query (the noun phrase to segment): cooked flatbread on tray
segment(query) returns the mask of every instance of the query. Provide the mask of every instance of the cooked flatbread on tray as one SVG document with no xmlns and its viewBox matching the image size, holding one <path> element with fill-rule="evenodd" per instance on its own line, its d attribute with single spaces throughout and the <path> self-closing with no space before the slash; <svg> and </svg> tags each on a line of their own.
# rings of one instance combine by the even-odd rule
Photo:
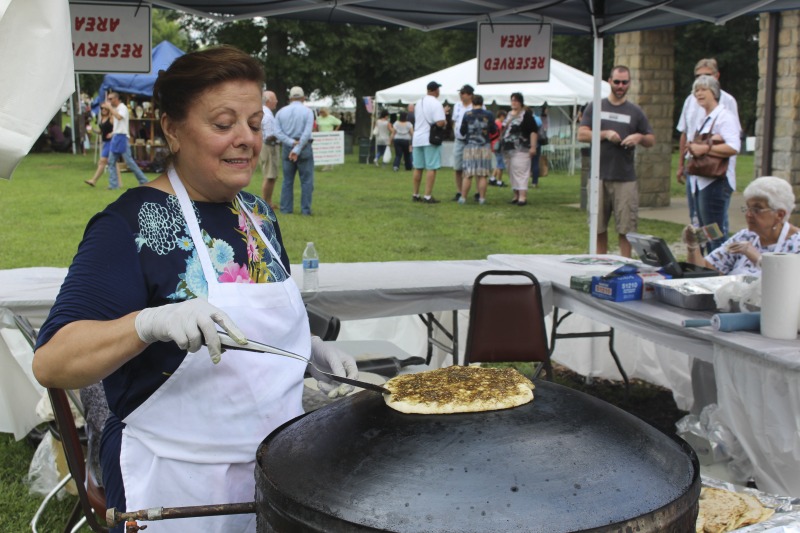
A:
<svg viewBox="0 0 800 533">
<path fill-rule="evenodd" d="M 392 392 L 383 396 L 388 406 L 403 413 L 416 414 L 445 414 L 488 411 L 515 407 L 532 401 L 534 385 L 530 380 L 513 368 L 492 368 L 454 365 L 450 367 L 410 374 L 399 375 L 389 380 L 383 386 Z"/>
<path fill-rule="evenodd" d="M 700 507 L 696 529 L 696 533 L 722 533 L 736 530 L 742 527 L 762 522 L 772 516 L 775 510 L 764 507 L 757 498 L 749 494 L 729 491 L 728 490 L 709 487 L 702 487 L 699 502 Z"/>
</svg>

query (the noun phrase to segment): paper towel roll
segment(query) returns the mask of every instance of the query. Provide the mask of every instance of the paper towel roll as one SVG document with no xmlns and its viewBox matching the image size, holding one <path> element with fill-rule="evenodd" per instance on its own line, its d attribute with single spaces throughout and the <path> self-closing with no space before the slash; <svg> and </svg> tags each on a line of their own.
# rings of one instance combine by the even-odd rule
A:
<svg viewBox="0 0 800 533">
<path fill-rule="evenodd" d="M 757 312 L 747 312 L 743 313 L 723 313 L 713 315 L 711 319 L 711 325 L 714 330 L 726 332 L 739 331 L 759 331 L 761 317 L 761 313 Z"/>
<path fill-rule="evenodd" d="M 776 253 L 763 253 L 762 262 L 761 334 L 769 338 L 785 340 L 796 340 L 800 315 L 800 255 L 796 254 Z"/>
</svg>

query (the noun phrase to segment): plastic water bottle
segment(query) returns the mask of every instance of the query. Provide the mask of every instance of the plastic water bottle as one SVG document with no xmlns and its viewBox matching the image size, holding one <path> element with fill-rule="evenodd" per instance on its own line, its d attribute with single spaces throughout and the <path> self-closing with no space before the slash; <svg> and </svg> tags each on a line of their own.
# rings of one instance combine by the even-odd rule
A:
<svg viewBox="0 0 800 533">
<path fill-rule="evenodd" d="M 319 287 L 318 278 L 319 258 L 313 242 L 308 242 L 303 253 L 302 259 L 303 273 L 303 291 L 316 291 Z"/>
</svg>

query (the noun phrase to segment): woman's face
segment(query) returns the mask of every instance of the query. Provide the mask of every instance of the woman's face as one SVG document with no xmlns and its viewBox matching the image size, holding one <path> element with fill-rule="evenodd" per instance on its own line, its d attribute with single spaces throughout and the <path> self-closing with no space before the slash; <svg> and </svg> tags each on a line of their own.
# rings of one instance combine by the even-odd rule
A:
<svg viewBox="0 0 800 533">
<path fill-rule="evenodd" d="M 708 88 L 701 87 L 697 87 L 694 92 L 695 97 L 699 105 L 705 109 L 708 109 L 717 103 L 714 97 L 714 93 Z"/>
<path fill-rule="evenodd" d="M 517 111 L 518 111 L 522 108 L 522 104 L 519 100 L 515 98 L 511 98 L 511 106 L 512 110 Z"/>
<path fill-rule="evenodd" d="M 776 211 L 770 208 L 768 201 L 764 198 L 755 197 L 746 201 L 747 210 L 745 213 L 745 219 L 749 230 L 754 232 L 760 236 L 766 236 L 770 234 L 775 226 L 782 225 L 782 219 L 783 211 Z"/>
<path fill-rule="evenodd" d="M 190 106 L 185 120 L 177 122 L 165 115 L 162 124 L 173 154 L 176 169 L 192 199 L 208 201 L 229 201 L 242 189 L 248 185 L 258 161 L 261 145 L 261 121 L 263 114 L 261 103 L 261 91 L 258 83 L 247 81 L 229 81 L 206 90 Z"/>
</svg>

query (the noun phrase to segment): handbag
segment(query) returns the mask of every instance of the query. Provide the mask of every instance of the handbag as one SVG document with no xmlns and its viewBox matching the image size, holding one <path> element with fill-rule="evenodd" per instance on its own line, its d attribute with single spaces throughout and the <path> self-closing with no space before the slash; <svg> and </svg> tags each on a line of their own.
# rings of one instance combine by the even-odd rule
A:
<svg viewBox="0 0 800 533">
<path fill-rule="evenodd" d="M 686 167 L 686 172 L 691 175 L 709 178 L 724 178 L 727 172 L 729 163 L 729 157 L 723 157 L 707 154 L 700 156 L 688 156 Z M 716 117 L 709 128 L 709 133 L 700 134 L 700 129 L 695 135 L 694 140 L 689 144 L 705 144 L 709 146 L 709 150 L 715 143 L 712 139 L 713 133 L 713 129 L 716 119 Z M 721 142 L 716 143 L 721 145 Z"/>
<path fill-rule="evenodd" d="M 539 177 L 544 177 L 548 176 L 549 170 L 549 164 L 547 156 L 545 154 L 541 154 L 539 160 Z"/>
<path fill-rule="evenodd" d="M 424 106 L 422 106 L 422 110 L 424 115 L 425 121 L 429 123 L 430 128 L 429 135 L 429 144 L 432 145 L 437 146 L 442 144 L 447 134 L 447 130 L 445 126 L 439 126 L 434 122 L 430 122 L 427 117 Z"/>
<path fill-rule="evenodd" d="M 429 143 L 431 145 L 441 145 L 443 142 L 447 131 L 444 126 L 439 126 L 434 123 L 430 124 Z"/>
</svg>

